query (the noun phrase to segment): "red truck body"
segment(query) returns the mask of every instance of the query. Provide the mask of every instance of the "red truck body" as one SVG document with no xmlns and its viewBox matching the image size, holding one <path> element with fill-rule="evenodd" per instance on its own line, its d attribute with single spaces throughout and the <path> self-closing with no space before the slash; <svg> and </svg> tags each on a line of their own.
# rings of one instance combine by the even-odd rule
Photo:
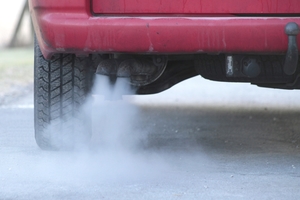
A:
<svg viewBox="0 0 300 200">
<path fill-rule="evenodd" d="M 151 0 L 113 0 L 109 1 L 103 0 L 30 0 L 30 8 L 37 37 L 43 54 L 47 59 L 56 53 L 73 53 L 80 55 L 103 52 L 110 53 L 118 52 L 127 53 L 150 53 L 184 54 L 205 52 L 212 53 L 270 53 L 283 54 L 287 49 L 288 40 L 284 30 L 285 25 L 291 21 L 300 24 L 300 4 L 298 0 L 207 0 Z M 297 44 L 300 45 L 300 39 Z"/>
</svg>

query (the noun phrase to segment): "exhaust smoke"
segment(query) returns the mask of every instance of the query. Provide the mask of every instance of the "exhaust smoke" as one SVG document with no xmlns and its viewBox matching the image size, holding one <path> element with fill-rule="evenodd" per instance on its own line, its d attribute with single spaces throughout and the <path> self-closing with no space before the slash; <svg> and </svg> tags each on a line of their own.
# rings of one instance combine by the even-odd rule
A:
<svg viewBox="0 0 300 200">
<path fill-rule="evenodd" d="M 97 75 L 93 92 L 100 95 L 92 95 L 84 107 L 82 112 L 92 111 L 92 136 L 89 144 L 79 144 L 75 150 L 71 152 L 42 152 L 43 155 L 39 165 L 32 168 L 38 171 L 37 176 L 54 181 L 71 181 L 75 183 L 85 181 L 91 182 L 111 181 L 115 181 L 119 182 L 153 178 L 158 176 L 165 169 L 166 165 L 159 156 L 143 149 L 143 144 L 147 138 L 148 133 L 146 129 L 138 124 L 140 116 L 138 108 L 134 105 L 130 104 L 129 98 L 122 97 L 122 94 L 134 94 L 127 80 L 120 78 L 116 80 L 115 85 L 111 85 L 111 81 L 108 76 Z"/>
</svg>

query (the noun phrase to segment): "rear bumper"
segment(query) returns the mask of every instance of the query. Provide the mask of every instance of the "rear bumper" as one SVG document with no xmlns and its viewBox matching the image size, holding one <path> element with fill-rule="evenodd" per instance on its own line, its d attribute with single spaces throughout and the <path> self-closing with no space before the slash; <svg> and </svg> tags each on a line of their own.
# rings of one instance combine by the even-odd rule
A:
<svg viewBox="0 0 300 200">
<path fill-rule="evenodd" d="M 295 22 L 300 25 L 300 17 L 237 17 L 233 16 L 221 17 L 196 17 L 174 16 L 152 17 L 139 17 L 135 16 L 131 17 L 95 16 L 90 11 L 90 1 L 86 0 L 74 0 L 72 7 L 67 7 L 68 1 L 64 0 L 59 1 L 60 6 L 55 5 L 55 0 L 49 1 L 52 3 L 41 3 L 37 0 L 30 0 L 30 9 L 37 37 L 43 54 L 46 58 L 50 58 L 54 53 L 74 53 L 80 55 L 101 52 L 148 53 L 163 53 L 174 54 L 197 53 L 207 52 L 208 53 L 258 53 L 281 54 L 286 52 L 288 39 L 284 31 L 285 25 L 289 22 Z M 298 34 L 298 46 L 300 46 L 300 39 Z"/>
</svg>

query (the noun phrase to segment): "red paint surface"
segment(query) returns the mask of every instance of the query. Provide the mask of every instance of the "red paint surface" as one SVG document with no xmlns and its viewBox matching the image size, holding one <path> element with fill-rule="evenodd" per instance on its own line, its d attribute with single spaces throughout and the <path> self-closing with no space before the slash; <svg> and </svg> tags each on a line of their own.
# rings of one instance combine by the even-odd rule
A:
<svg viewBox="0 0 300 200">
<path fill-rule="evenodd" d="M 93 4 L 93 12 L 101 14 L 101 13 L 110 14 L 146 14 L 154 14 L 161 13 L 168 14 L 172 13 L 179 14 L 212 14 L 210 13 L 219 14 L 229 14 L 246 13 L 250 14 L 257 13 L 255 14 L 266 13 L 279 13 L 283 14 L 288 13 L 300 13 L 300 0 L 92 0 Z"/>
<path fill-rule="evenodd" d="M 88 0 L 54 0 L 48 1 L 30 0 L 30 8 L 33 18 L 34 25 L 41 49 L 45 57 L 48 58 L 54 53 L 67 53 L 86 54 L 98 52 L 153 53 L 174 53 L 174 54 L 207 52 L 216 53 L 226 52 L 227 53 L 284 53 L 287 48 L 287 37 L 284 32 L 284 28 L 287 23 L 293 21 L 300 25 L 300 17 L 256 17 L 252 18 L 248 17 L 183 17 L 185 16 L 169 17 L 99 17 L 93 16 L 90 11 L 90 5 Z M 298 35 L 298 44 L 300 47 L 300 39 Z"/>
</svg>

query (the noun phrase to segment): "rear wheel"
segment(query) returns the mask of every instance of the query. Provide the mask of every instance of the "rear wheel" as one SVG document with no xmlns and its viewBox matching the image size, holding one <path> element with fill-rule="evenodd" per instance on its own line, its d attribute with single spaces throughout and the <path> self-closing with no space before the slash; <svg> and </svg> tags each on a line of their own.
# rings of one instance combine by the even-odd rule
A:
<svg viewBox="0 0 300 200">
<path fill-rule="evenodd" d="M 83 58 L 79 58 L 71 54 L 62 54 L 56 55 L 50 60 L 45 60 L 37 42 L 35 43 L 34 74 L 34 96 L 35 138 L 39 147 L 46 150 L 50 150 L 71 149 L 82 144 L 82 141 L 87 141 L 91 135 L 91 123 L 89 111 L 83 109 L 83 105 L 87 100 L 88 95 L 91 89 L 96 66 L 101 61 L 102 57 L 99 55 L 93 55 Z"/>
</svg>

